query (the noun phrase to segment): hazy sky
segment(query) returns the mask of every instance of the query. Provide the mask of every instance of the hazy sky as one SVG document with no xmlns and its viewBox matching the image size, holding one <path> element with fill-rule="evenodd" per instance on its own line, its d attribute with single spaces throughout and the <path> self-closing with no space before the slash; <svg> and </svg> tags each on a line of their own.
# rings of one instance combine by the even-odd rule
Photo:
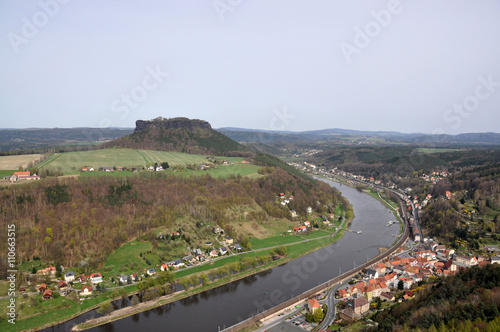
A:
<svg viewBox="0 0 500 332">
<path fill-rule="evenodd" d="M 155 1 L 57 0 L 0 0 L 0 128 L 55 127 L 133 127 L 137 119 L 182 116 L 207 120 L 216 128 L 224 126 L 296 131 L 329 128 L 433 133 L 500 132 L 500 0 L 392 1 L 367 0 L 345 1 L 323 0 L 162 0 Z"/>
</svg>

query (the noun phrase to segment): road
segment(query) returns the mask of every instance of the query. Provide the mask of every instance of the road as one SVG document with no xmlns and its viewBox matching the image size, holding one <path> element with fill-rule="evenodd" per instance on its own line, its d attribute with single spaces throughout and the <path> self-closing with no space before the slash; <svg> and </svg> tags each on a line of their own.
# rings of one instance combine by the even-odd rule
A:
<svg viewBox="0 0 500 332">
<path fill-rule="evenodd" d="M 335 294 L 338 289 L 342 286 L 344 286 L 345 285 L 341 284 L 330 289 L 326 299 L 320 302 L 322 302 L 326 304 L 328 308 L 326 315 L 323 320 L 319 325 L 319 328 L 326 330 L 328 326 L 332 324 L 335 319 L 336 315 L 336 307 L 335 302 L 336 304 Z"/>
</svg>

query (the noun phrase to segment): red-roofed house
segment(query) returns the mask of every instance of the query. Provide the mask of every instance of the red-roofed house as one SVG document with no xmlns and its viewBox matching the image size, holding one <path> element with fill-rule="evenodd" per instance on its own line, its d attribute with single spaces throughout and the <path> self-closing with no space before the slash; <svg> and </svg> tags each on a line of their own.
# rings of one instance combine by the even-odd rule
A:
<svg viewBox="0 0 500 332">
<path fill-rule="evenodd" d="M 55 276 L 56 272 L 56 268 L 54 266 L 50 265 L 49 267 L 44 269 L 40 270 L 37 271 L 37 274 L 49 275 L 50 276 Z"/>
<path fill-rule="evenodd" d="M 162 272 L 163 271 L 169 270 L 168 269 L 168 265 L 166 264 L 162 264 L 160 268 Z"/>
<path fill-rule="evenodd" d="M 348 294 L 346 289 L 340 289 L 338 292 L 339 297 L 342 298 L 348 297 Z"/>
<path fill-rule="evenodd" d="M 79 295 L 82 296 L 88 296 L 92 295 L 92 287 L 88 286 L 84 285 L 86 286 L 83 286 L 81 290 Z"/>
<path fill-rule="evenodd" d="M 102 282 L 102 275 L 98 272 L 91 274 L 90 278 L 92 283 L 95 284 Z"/>
<path fill-rule="evenodd" d="M 39 285 L 38 290 L 41 293 L 45 292 L 46 288 L 47 290 L 47 285 L 44 283 L 43 283 Z"/>
<path fill-rule="evenodd" d="M 319 309 L 320 310 L 322 310 L 321 305 L 316 299 L 310 299 L 308 300 L 309 310 L 311 312 L 313 312 Z"/>
<path fill-rule="evenodd" d="M 48 289 L 46 289 L 43 294 L 43 299 L 47 300 L 52 298 L 52 290 Z"/>
</svg>

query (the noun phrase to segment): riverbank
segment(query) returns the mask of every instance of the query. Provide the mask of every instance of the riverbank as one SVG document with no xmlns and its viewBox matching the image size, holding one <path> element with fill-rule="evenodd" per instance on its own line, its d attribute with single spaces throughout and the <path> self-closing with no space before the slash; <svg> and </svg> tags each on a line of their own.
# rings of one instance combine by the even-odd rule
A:
<svg viewBox="0 0 500 332">
<path fill-rule="evenodd" d="M 155 300 L 145 302 L 134 306 L 130 306 L 120 309 L 114 311 L 108 315 L 86 321 L 73 327 L 72 331 L 81 331 L 112 322 L 121 319 L 177 301 L 196 295 L 205 291 L 225 285 L 247 277 L 256 274 L 260 273 L 293 260 L 311 253 L 334 243 L 343 237 L 345 229 L 340 227 L 338 231 L 330 236 L 308 241 L 319 241 L 323 243 L 307 251 L 298 252 L 294 252 L 283 258 L 269 263 L 257 268 L 220 279 L 207 285 L 194 288 L 193 289 L 163 296 Z M 286 245 L 287 247 L 298 246 L 303 242 Z"/>
</svg>

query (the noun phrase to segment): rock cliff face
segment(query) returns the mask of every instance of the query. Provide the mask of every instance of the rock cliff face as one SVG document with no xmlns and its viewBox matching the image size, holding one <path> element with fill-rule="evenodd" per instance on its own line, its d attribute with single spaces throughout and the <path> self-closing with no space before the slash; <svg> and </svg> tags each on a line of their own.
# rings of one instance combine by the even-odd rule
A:
<svg viewBox="0 0 500 332">
<path fill-rule="evenodd" d="M 167 119 L 160 117 L 155 119 L 147 121 L 143 120 L 136 120 L 136 127 L 134 133 L 145 131 L 153 128 L 156 129 L 183 129 L 192 130 L 196 128 L 211 130 L 212 128 L 210 124 L 206 121 L 194 119 L 192 120 L 184 117 L 172 118 Z"/>
</svg>

